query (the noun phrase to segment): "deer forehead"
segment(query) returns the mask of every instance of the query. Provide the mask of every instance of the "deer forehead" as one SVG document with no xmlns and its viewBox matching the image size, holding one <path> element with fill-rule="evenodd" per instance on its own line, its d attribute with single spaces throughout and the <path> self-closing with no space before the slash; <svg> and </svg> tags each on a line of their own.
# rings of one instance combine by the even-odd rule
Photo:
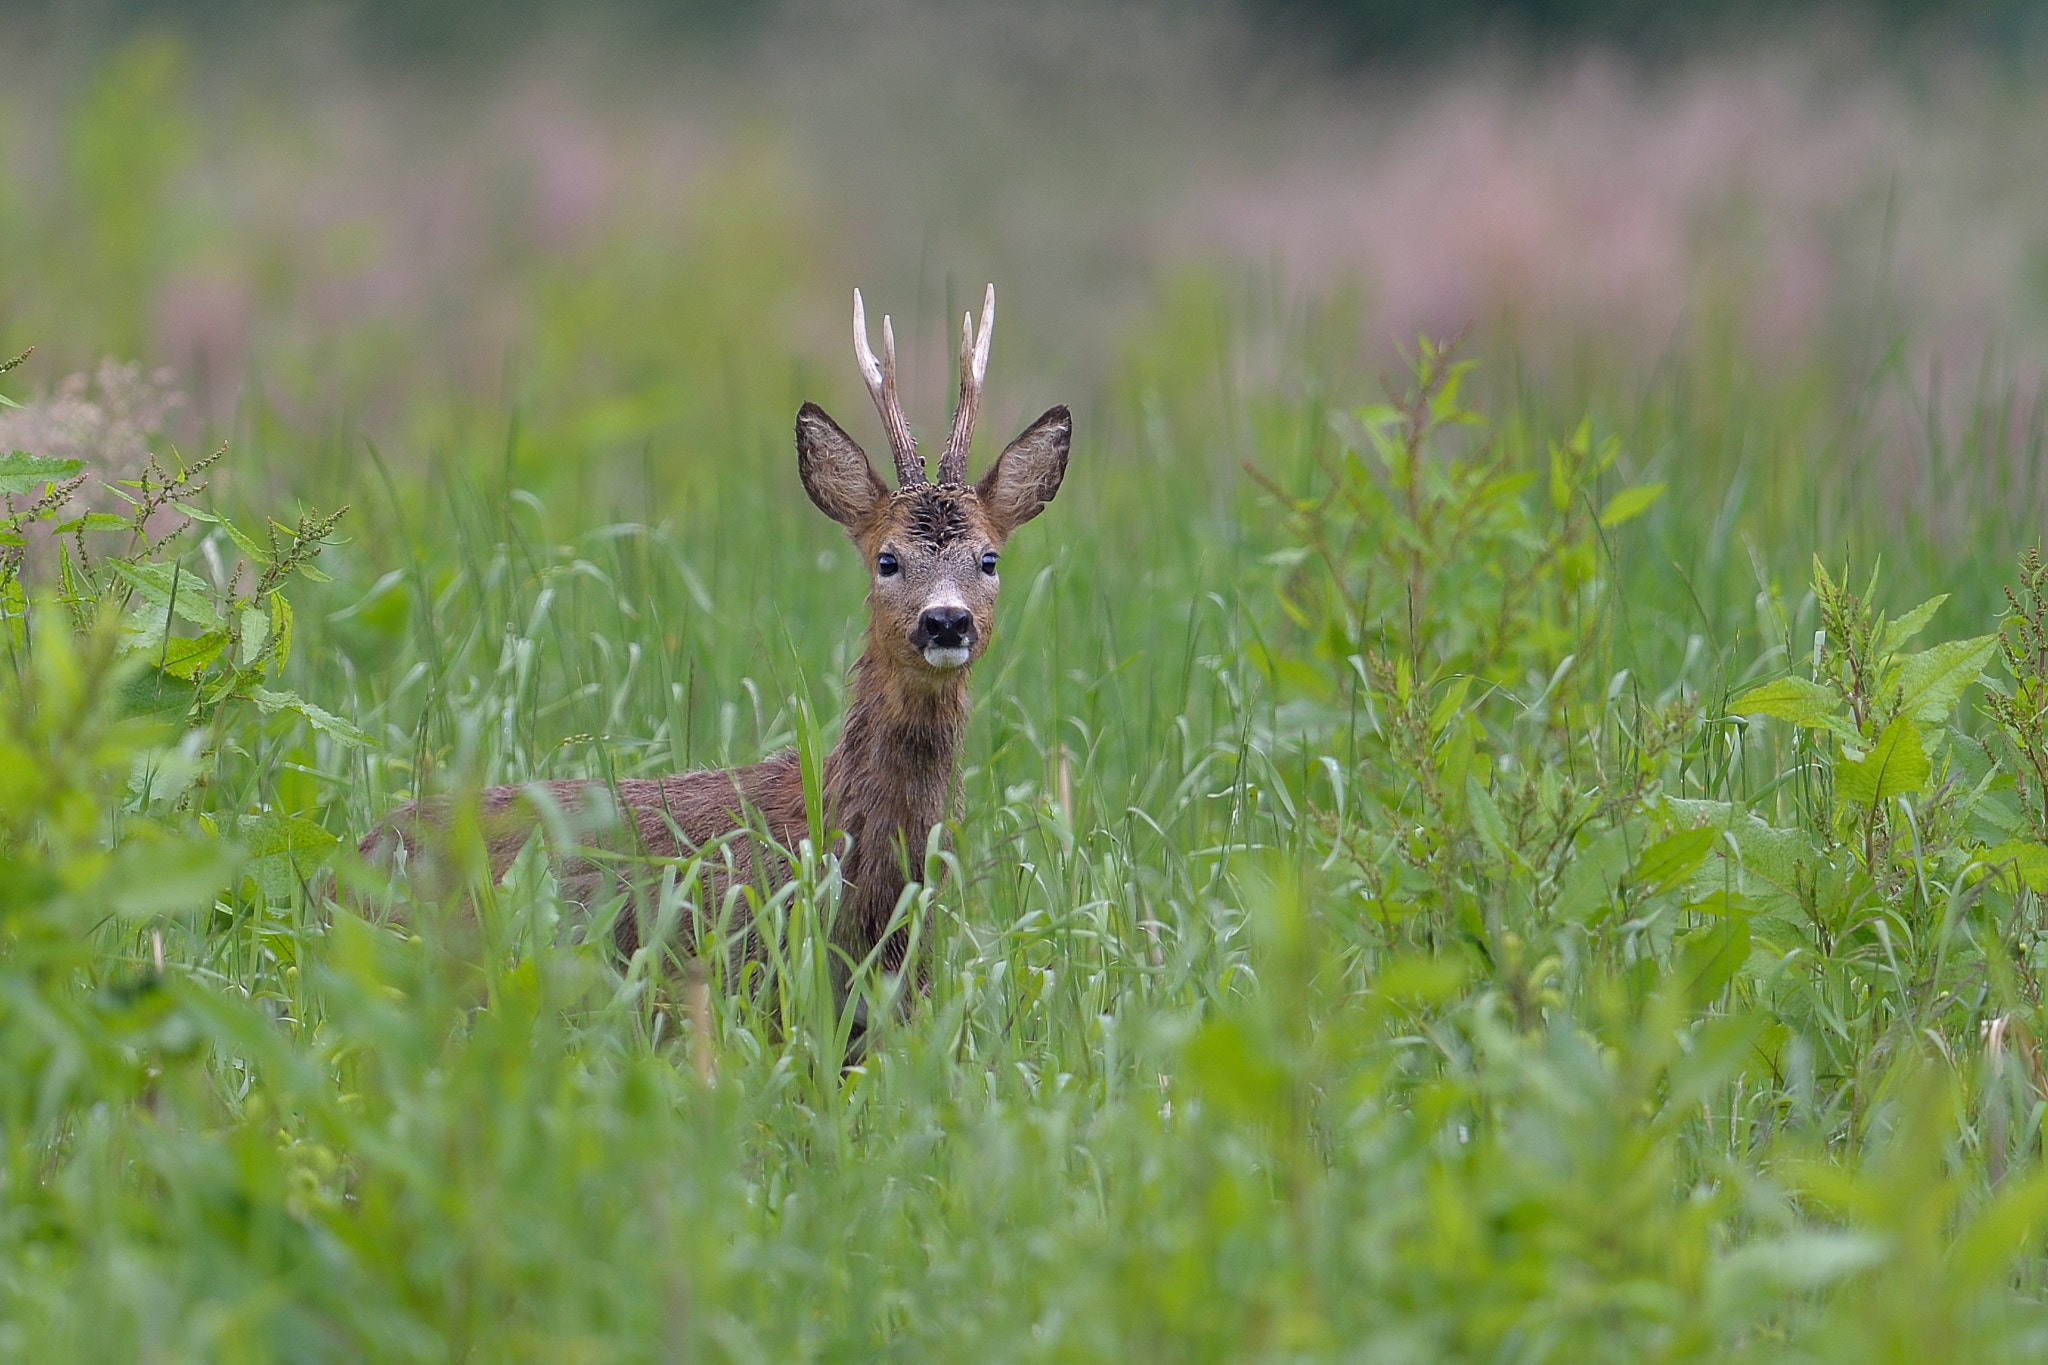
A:
<svg viewBox="0 0 2048 1365">
<path fill-rule="evenodd" d="M 960 485 L 920 485 L 894 491 L 880 507 L 881 516 L 867 538 L 871 549 L 892 546 L 900 552 L 939 556 L 961 548 L 973 554 L 996 540 L 989 519 L 973 489 Z"/>
</svg>

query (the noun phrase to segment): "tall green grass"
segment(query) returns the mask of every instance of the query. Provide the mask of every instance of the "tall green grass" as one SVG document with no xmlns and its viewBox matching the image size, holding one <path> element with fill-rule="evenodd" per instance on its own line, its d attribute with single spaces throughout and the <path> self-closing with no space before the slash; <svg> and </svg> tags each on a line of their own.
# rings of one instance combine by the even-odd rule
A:
<svg viewBox="0 0 2048 1365">
<path fill-rule="evenodd" d="M 65 577 L 46 527 L 27 526 L 8 614 L 0 811 L 0 1355 L 26 1360 L 1337 1359 L 2028 1359 L 2044 1345 L 2041 842 L 2019 746 L 2043 680 L 1982 644 L 1954 649 L 1953 690 L 1905 707 L 1904 659 L 1998 631 L 2039 518 L 2037 439 L 1989 383 L 1975 413 L 1900 428 L 1888 414 L 1926 405 L 1900 366 L 1824 357 L 1802 375 L 1758 374 L 1727 349 L 1682 346 L 1651 378 L 1621 363 L 1529 379 L 1509 349 L 1420 352 L 1416 379 L 1365 373 L 1356 307 L 1194 272 L 1171 281 L 1087 392 L 1066 488 L 1014 544 L 963 770 L 964 818 L 930 863 L 930 988 L 842 1070 L 846 1011 L 818 957 L 833 902 L 829 846 L 763 915 L 788 927 L 768 965 L 700 974 L 678 953 L 619 961 L 585 914 L 560 902 L 540 850 L 442 904 L 401 902 L 346 850 L 401 800 L 541 777 L 620 777 L 739 762 L 835 734 L 867 575 L 797 486 L 787 424 L 805 396 L 856 416 L 850 378 L 796 351 L 763 319 L 825 269 L 776 200 L 739 179 L 683 250 L 624 249 L 606 272 L 541 288 L 527 359 L 491 398 L 392 379 L 372 422 L 295 421 L 298 376 L 260 373 L 201 510 L 212 516 L 154 547 L 81 525 L 101 575 Z M 241 572 L 306 505 L 350 508 L 291 602 L 289 659 Z M 80 273 L 79 351 L 126 337 L 118 292 Z M 226 606 L 236 634 L 182 679 L 170 651 Z M 149 219 L 107 214 L 122 259 L 145 269 Z M 139 588 L 168 572 L 200 596 L 185 615 Z M 9 463 L 17 505 L 69 472 Z M 1910 638 L 1884 628 L 1940 592 L 1951 596 Z M 333 340 L 378 377 L 377 336 Z"/>
</svg>

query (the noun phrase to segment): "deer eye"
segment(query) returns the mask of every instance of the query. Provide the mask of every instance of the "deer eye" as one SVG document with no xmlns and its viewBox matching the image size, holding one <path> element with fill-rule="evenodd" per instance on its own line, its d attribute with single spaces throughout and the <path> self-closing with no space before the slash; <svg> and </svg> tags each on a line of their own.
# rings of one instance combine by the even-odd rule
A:
<svg viewBox="0 0 2048 1365">
<path fill-rule="evenodd" d="M 893 576 L 899 572 L 900 566 L 896 556 L 892 553 L 884 552 L 877 557 L 876 566 L 878 576 L 887 577 Z"/>
<path fill-rule="evenodd" d="M 997 573 L 998 555 L 993 551 L 987 551 L 982 556 L 980 562 L 981 571 L 985 574 L 992 576 Z"/>
</svg>

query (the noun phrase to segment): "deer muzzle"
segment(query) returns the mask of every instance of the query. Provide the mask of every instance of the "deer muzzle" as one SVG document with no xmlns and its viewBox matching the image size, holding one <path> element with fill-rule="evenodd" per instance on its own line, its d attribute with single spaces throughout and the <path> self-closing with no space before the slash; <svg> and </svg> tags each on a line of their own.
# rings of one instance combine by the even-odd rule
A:
<svg viewBox="0 0 2048 1365">
<path fill-rule="evenodd" d="M 971 612 L 959 606 L 935 606 L 924 609 L 911 636 L 912 646 L 919 650 L 926 663 L 935 668 L 948 669 L 963 667 L 969 662 L 975 638 L 975 627 Z"/>
</svg>

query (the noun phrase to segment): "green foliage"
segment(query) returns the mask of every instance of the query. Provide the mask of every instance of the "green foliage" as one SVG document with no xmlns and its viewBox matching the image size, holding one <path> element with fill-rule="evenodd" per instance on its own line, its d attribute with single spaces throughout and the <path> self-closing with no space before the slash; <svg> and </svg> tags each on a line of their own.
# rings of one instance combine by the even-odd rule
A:
<svg viewBox="0 0 2048 1365">
<path fill-rule="evenodd" d="M 1737 611 L 1714 593 L 1665 609 L 1698 477 L 1636 446 L 1608 397 L 1557 421 L 1485 392 L 1486 371 L 1424 343 L 1413 382 L 1384 404 L 1357 404 L 1332 322 L 1286 353 L 1286 382 L 1217 393 L 1237 314 L 1212 282 L 1183 282 L 1097 405 L 1060 501 L 1008 548 L 1001 635 L 981 675 L 959 823 L 901 909 L 930 930 L 928 987 L 898 1015 L 902 982 L 849 976 L 827 951 L 839 882 L 820 808 L 788 887 L 739 889 L 769 948 L 736 960 L 710 925 L 694 959 L 610 951 L 612 916 L 649 912 L 667 942 L 702 862 L 659 867 L 651 905 L 566 905 L 538 845 L 489 884 L 470 796 L 482 782 L 642 776 L 795 748 L 813 797 L 860 629 L 861 572 L 795 488 L 769 342 L 736 373 L 711 362 L 795 248 L 763 192 L 720 207 L 661 289 L 561 286 L 534 361 L 560 393 L 508 437 L 475 413 L 433 458 L 380 452 L 335 479 L 374 515 L 270 520 L 160 464 L 106 492 L 125 512 L 82 511 L 87 465 L 6 457 L 8 619 L 0 713 L 0 1358 L 246 1360 L 1040 1359 L 2031 1360 L 2048 1328 L 2042 1058 L 2048 852 L 2048 571 L 2024 559 L 2003 615 L 1947 632 L 1993 595 L 1959 569 L 1953 594 L 1896 616 L 1814 560 L 1810 593 L 1787 599 L 1769 568 L 1839 545 L 1775 547 Z M 448 894 L 404 901 L 346 850 L 401 799 L 450 796 Z M 253 452 L 264 497 L 310 483 L 306 438 L 278 427 Z M 721 335 L 674 339 L 674 307 Z"/>
<path fill-rule="evenodd" d="M 228 518 L 192 504 L 207 488 L 200 476 L 223 458 L 225 447 L 211 456 L 168 473 L 153 453 L 137 478 L 102 484 L 126 512 L 74 511 L 73 500 L 90 479 L 81 461 L 14 452 L 0 459 L 0 494 L 7 512 L 0 519 L 0 621 L 17 660 L 32 640 L 30 592 L 38 571 L 55 585 L 51 601 L 79 631 L 111 610 L 121 621 L 117 654 L 138 666 L 123 671 L 122 701 L 133 713 L 172 713 L 189 725 L 200 724 L 230 702 L 253 702 L 265 712 L 292 711 L 321 731 L 354 743 L 363 737 L 352 727 L 293 693 L 264 686 L 290 662 L 295 620 L 283 587 L 294 577 L 324 579 L 312 561 L 329 543 L 346 509 L 329 514 L 305 513 L 290 528 L 270 521 L 260 542 Z M 179 541 L 195 523 L 207 524 L 239 557 L 230 571 L 209 573 L 188 569 Z"/>
</svg>

